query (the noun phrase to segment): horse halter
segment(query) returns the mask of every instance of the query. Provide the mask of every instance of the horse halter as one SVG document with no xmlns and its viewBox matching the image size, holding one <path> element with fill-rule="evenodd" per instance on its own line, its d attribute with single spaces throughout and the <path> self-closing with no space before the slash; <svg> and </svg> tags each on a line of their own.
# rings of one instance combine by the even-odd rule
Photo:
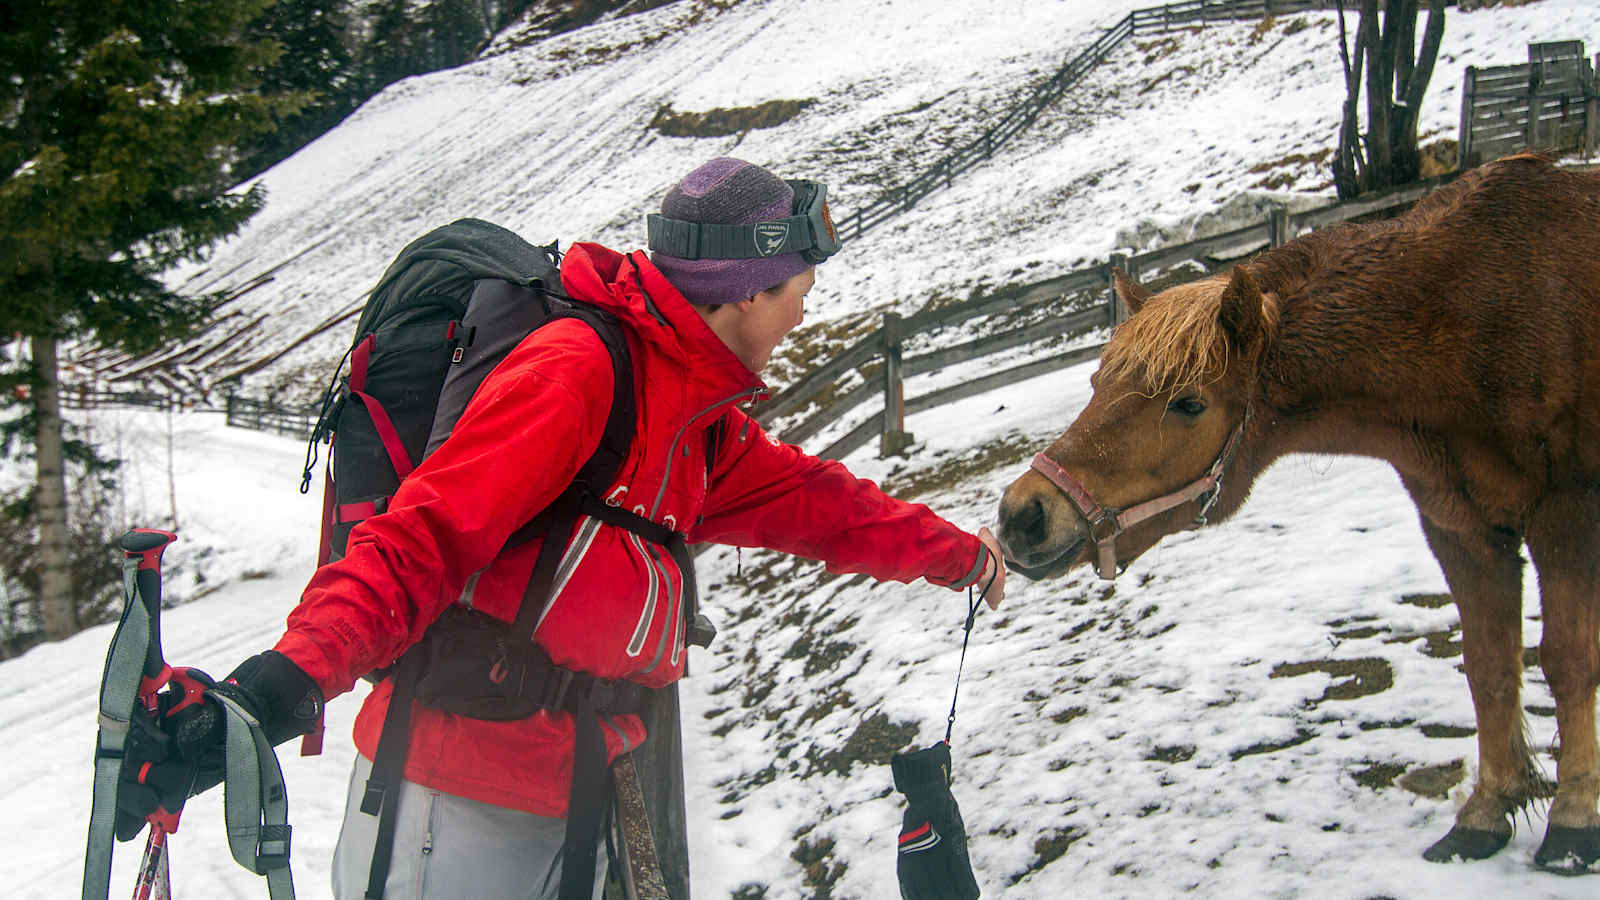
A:
<svg viewBox="0 0 1600 900">
<path fill-rule="evenodd" d="M 1174 491 L 1136 505 L 1126 510 L 1103 506 L 1094 500 L 1089 491 L 1060 465 L 1041 452 L 1033 459 L 1031 466 L 1060 489 L 1075 508 L 1089 522 L 1089 532 L 1098 549 L 1098 570 L 1101 578 L 1113 580 L 1119 572 L 1115 543 L 1120 534 L 1137 524 L 1183 504 L 1198 501 L 1202 505 L 1190 528 L 1199 528 L 1206 524 L 1208 514 L 1220 494 L 1224 473 L 1236 454 L 1246 425 L 1251 417 L 1248 405 L 1243 417 L 1206 473 L 1194 481 Z"/>
</svg>

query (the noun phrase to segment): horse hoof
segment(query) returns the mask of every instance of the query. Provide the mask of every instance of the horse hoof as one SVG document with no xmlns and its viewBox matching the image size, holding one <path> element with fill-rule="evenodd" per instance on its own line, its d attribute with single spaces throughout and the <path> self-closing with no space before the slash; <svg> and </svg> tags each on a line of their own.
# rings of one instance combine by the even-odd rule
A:
<svg viewBox="0 0 1600 900">
<path fill-rule="evenodd" d="M 1449 862 L 1456 859 L 1475 860 L 1488 858 L 1504 847 L 1510 841 L 1510 834 L 1454 826 L 1446 835 L 1423 853 L 1424 859 L 1431 862 Z"/>
<path fill-rule="evenodd" d="M 1600 860 L 1600 827 L 1576 828 L 1550 825 L 1543 841 L 1535 856 L 1535 863 L 1545 870 L 1560 874 L 1574 875 L 1587 873 L 1590 866 Z"/>
</svg>

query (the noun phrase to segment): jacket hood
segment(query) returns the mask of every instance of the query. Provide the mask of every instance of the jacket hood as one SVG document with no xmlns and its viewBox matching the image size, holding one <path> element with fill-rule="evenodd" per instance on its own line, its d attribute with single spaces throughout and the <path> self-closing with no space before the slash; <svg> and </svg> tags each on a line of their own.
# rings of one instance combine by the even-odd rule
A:
<svg viewBox="0 0 1600 900">
<path fill-rule="evenodd" d="M 569 295 L 615 313 L 650 348 L 685 366 L 694 385 L 711 392 L 729 395 L 748 391 L 764 393 L 766 386 L 758 374 L 748 370 L 643 252 L 622 254 L 595 243 L 576 243 L 568 249 L 561 264 L 562 285 Z"/>
</svg>

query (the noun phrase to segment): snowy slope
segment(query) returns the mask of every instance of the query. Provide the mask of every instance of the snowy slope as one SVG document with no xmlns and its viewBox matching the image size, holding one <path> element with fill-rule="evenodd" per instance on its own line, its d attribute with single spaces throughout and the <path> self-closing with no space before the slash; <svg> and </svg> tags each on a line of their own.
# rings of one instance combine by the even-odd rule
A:
<svg viewBox="0 0 1600 900">
<path fill-rule="evenodd" d="M 985 897 L 1590 897 L 1596 885 L 1533 871 L 1543 812 L 1532 809 L 1509 848 L 1488 862 L 1434 867 L 1418 853 L 1448 828 L 1462 788 L 1426 797 L 1428 775 L 1476 758 L 1453 607 L 1429 605 L 1445 588 L 1393 473 L 1373 461 L 1295 457 L 1271 470 L 1233 522 L 1160 544 L 1110 590 L 1085 571 L 1058 583 L 1014 583 L 1006 609 L 978 616 L 956 723 L 956 783 Z M 557 220 L 565 233 L 634 246 L 643 212 L 679 173 L 723 151 L 834 182 L 843 208 L 979 129 L 972 111 L 1003 105 L 1010 88 L 1048 70 L 1136 3 L 941 3 L 766 0 L 720 10 L 691 0 L 390 88 L 332 134 L 264 176 L 273 202 L 194 279 L 231 282 L 303 253 L 238 305 L 266 317 L 252 353 L 276 352 L 364 290 L 407 236 L 457 215 L 486 215 L 536 236 Z M 900 743 L 940 738 L 958 658 L 963 599 L 943 590 L 829 577 L 815 564 L 716 549 L 701 558 L 701 584 L 723 634 L 685 685 L 695 896 L 890 898 L 899 811 L 881 757 Z M 1067 102 L 995 160 L 848 249 L 824 269 L 810 318 L 828 321 L 862 308 L 915 308 L 927 297 L 1062 271 L 1113 248 L 1116 232 L 1140 222 L 1175 229 L 1263 178 L 1251 165 L 1327 146 L 1340 99 L 1331 15 L 1307 15 L 1259 33 L 1248 23 L 1125 46 Z M 131 516 L 166 514 L 166 469 L 177 471 L 181 541 L 169 555 L 174 593 L 195 600 L 165 614 L 168 657 L 219 674 L 274 641 L 313 563 L 316 501 L 295 493 L 303 448 L 295 441 L 225 429 L 215 415 L 181 415 L 171 424 L 176 459 L 164 456 L 169 424 L 161 415 L 100 413 L 94 427 L 135 448 Z M 91 770 L 94 688 L 110 631 L 103 627 L 0 665 L 0 797 L 28 815 L 0 866 L 8 896 L 61 898 L 77 891 Z M 847 463 L 972 528 L 990 521 L 1001 490 L 1087 400 L 1089 364 L 911 418 L 912 456 L 884 462 L 861 450 Z M 1600 9 L 1586 0 L 1546 0 L 1518 8 L 1452 14 L 1423 129 L 1453 136 L 1461 66 L 1520 61 L 1528 40 L 1583 38 L 1600 50 Z M 302 761 L 285 751 L 300 896 L 325 898 L 358 698 L 332 703 L 326 757 Z M 226 855 L 218 796 L 196 799 L 173 843 L 177 897 L 260 897 L 265 888 Z M 661 102 L 688 111 L 802 96 L 820 102 L 787 126 L 723 139 L 665 138 L 642 129 Z M 298 365 L 321 369 L 344 341 L 344 330 L 294 348 L 254 384 L 293 380 Z M 1548 691 L 1533 668 L 1525 697 L 1534 746 L 1547 751 L 1554 731 Z M 122 846 L 113 885 L 129 885 L 137 847 Z M 1294 187 L 1326 193 L 1325 176 L 1306 165 Z M 1539 642 L 1532 577 L 1523 644 Z"/>
<path fill-rule="evenodd" d="M 303 399 L 345 348 L 351 323 L 326 324 L 351 309 L 402 245 L 425 229 L 468 214 L 496 220 L 539 240 L 597 239 L 628 250 L 642 242 L 642 219 L 676 178 L 707 158 L 728 153 L 830 182 L 841 215 L 909 177 L 993 124 L 1022 88 L 1049 74 L 1140 1 L 998 0 L 972 4 L 907 0 L 686 0 L 393 85 L 326 136 L 262 176 L 270 205 L 206 264 L 180 272 L 179 281 L 194 289 L 240 286 L 269 271 L 272 279 L 223 310 L 229 316 L 201 345 L 225 345 L 195 365 L 207 383 L 273 361 L 247 378 L 245 392 Z M 1329 197 L 1325 166 L 1290 161 L 1263 174 L 1246 170 L 1326 148 L 1337 130 L 1342 89 L 1332 12 L 1283 19 L 1261 32 L 1251 22 L 1129 41 L 992 161 L 845 250 L 823 273 L 811 310 L 821 320 L 864 309 L 915 309 L 928 299 L 1059 273 L 1112 250 L 1117 232 L 1150 217 L 1166 222 L 1210 211 L 1274 173 L 1297 177 L 1291 188 Z M 1527 41 L 1578 37 L 1600 45 L 1589 0 L 1544 0 L 1529 7 L 1452 14 L 1421 127 L 1424 135 L 1454 137 L 1463 66 L 1525 61 Z M 666 137 L 646 126 L 663 105 L 688 113 L 784 99 L 817 101 L 785 125 L 721 138 Z"/>
</svg>

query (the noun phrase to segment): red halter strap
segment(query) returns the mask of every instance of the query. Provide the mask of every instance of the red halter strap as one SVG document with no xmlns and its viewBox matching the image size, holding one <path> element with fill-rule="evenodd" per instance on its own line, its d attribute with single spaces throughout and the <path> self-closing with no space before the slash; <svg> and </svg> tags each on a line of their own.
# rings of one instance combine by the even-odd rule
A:
<svg viewBox="0 0 1600 900">
<path fill-rule="evenodd" d="M 1031 467 L 1057 486 L 1088 523 L 1090 535 L 1098 549 L 1098 571 L 1102 578 L 1113 580 L 1119 571 L 1114 541 L 1121 533 L 1137 524 L 1181 505 L 1198 501 L 1203 504 L 1191 527 L 1202 526 L 1221 489 L 1223 473 L 1235 455 L 1250 413 L 1248 406 L 1244 416 L 1207 472 L 1196 480 L 1174 491 L 1136 505 L 1126 510 L 1103 506 L 1095 501 L 1091 493 L 1058 463 L 1041 452 L 1032 460 Z"/>
</svg>

